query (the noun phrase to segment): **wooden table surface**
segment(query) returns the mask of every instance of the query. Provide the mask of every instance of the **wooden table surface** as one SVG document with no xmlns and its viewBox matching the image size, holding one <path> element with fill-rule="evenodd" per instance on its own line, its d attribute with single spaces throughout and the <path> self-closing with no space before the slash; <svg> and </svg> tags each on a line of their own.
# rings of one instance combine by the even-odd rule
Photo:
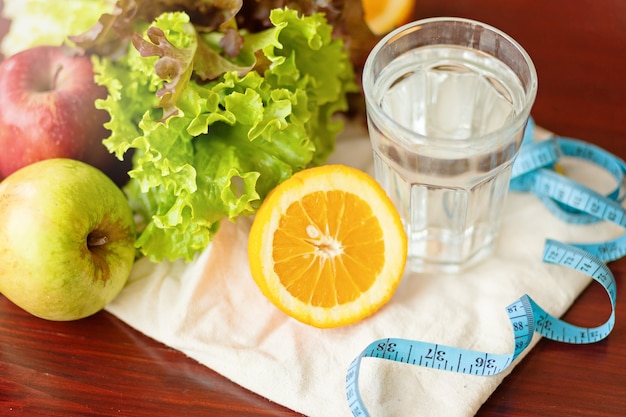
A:
<svg viewBox="0 0 626 417">
<path fill-rule="evenodd" d="M 76 322 L 50 322 L 31 317 L 0 295 L 0 416 L 161 416 L 293 416 L 297 414 L 245 390 L 181 354 L 135 331 L 105 311 Z M 506 0 L 418 0 L 417 17 L 456 15 L 485 21 L 509 33 L 527 49 L 536 64 L 539 76 L 539 91 L 533 114 L 538 124 L 565 136 L 571 136 L 593 142 L 626 159 L 626 2 L 622 0 Z M 542 340 L 514 370 L 479 411 L 478 416 L 622 416 L 626 409 L 626 304 L 624 287 L 626 283 L 626 259 L 609 264 L 617 280 L 616 326 L 609 338 L 592 345 L 569 345 Z M 576 324 L 590 326 L 605 322 L 609 312 L 608 299 L 600 285 L 592 284 L 563 318 Z M 0 38 L 8 25 L 0 22 Z"/>
</svg>

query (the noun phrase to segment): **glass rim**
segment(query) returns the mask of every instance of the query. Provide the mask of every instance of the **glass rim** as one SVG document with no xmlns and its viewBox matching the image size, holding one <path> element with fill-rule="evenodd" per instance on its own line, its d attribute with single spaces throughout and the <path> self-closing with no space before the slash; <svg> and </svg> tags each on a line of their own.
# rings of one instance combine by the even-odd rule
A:
<svg viewBox="0 0 626 417">
<path fill-rule="evenodd" d="M 458 17 L 431 17 L 410 22 L 395 29 L 380 39 L 367 56 L 362 73 L 362 87 L 369 119 L 370 109 L 376 109 L 376 117 L 382 119 L 384 123 L 403 133 L 403 137 L 419 138 L 426 142 L 437 140 L 441 145 L 456 147 L 465 147 L 494 138 L 502 137 L 503 132 L 519 129 L 525 125 L 536 97 L 538 86 L 538 78 L 535 66 L 529 54 L 517 41 L 503 31 L 483 22 L 471 19 Z M 407 32 L 412 32 L 416 27 L 440 22 L 447 23 L 463 23 L 481 27 L 499 36 L 507 41 L 519 52 L 528 68 L 530 79 L 528 88 L 524 88 L 525 94 L 525 103 L 517 114 L 502 126 L 485 134 L 473 135 L 463 139 L 444 138 L 425 135 L 408 128 L 397 122 L 379 107 L 372 92 L 376 76 L 373 72 L 374 61 L 384 47 Z M 408 146 L 420 143 L 401 139 Z M 446 43 L 434 43 L 429 46 L 446 45 Z"/>
</svg>

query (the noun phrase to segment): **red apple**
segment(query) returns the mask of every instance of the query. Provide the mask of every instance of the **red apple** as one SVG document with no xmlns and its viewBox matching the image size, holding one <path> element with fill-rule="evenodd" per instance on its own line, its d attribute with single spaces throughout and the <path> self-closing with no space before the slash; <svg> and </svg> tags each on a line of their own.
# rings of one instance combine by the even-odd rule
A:
<svg viewBox="0 0 626 417">
<path fill-rule="evenodd" d="M 95 107 L 95 99 L 107 97 L 106 88 L 95 83 L 92 64 L 89 56 L 80 56 L 61 46 L 38 46 L 16 54 L 0 62 L 0 177 L 6 177 L 18 169 L 40 160 L 63 157 L 83 161 L 102 170 L 119 184 L 126 178 L 127 164 L 119 161 L 106 149 L 102 142 L 111 133 L 102 125 L 110 119 L 108 113 Z"/>
</svg>

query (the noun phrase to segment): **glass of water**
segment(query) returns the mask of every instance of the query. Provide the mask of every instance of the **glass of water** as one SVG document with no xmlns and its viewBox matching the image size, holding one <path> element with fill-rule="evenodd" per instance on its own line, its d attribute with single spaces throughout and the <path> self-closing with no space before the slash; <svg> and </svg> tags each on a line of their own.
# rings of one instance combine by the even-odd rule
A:
<svg viewBox="0 0 626 417">
<path fill-rule="evenodd" d="M 374 47 L 365 63 L 362 81 L 366 103 L 369 133 L 373 149 L 376 177 L 394 202 L 403 220 L 409 240 L 409 261 L 407 268 L 413 271 L 456 272 L 492 253 L 496 241 L 503 207 L 508 190 L 512 163 L 518 152 L 537 88 L 537 75 L 530 57 L 516 41 L 498 29 L 476 21 L 458 18 L 431 18 L 410 23 L 391 32 Z"/>
</svg>

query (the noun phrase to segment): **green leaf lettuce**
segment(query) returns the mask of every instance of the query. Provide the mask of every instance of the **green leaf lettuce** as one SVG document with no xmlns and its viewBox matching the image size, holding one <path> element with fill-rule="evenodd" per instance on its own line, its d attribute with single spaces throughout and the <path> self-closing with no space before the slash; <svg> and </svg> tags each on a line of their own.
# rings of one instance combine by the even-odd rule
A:
<svg viewBox="0 0 626 417">
<path fill-rule="evenodd" d="M 142 35 L 133 37 L 134 48 L 117 60 L 93 56 L 96 81 L 109 89 L 109 96 L 96 105 L 108 111 L 112 119 L 106 126 L 112 133 L 103 143 L 120 158 L 133 154 L 133 167 L 125 192 L 143 224 L 136 244 L 141 253 L 154 261 L 183 258 L 189 261 L 210 243 L 222 220 L 252 215 L 270 190 L 296 172 L 309 166 L 323 163 L 333 150 L 335 137 L 343 127 L 335 114 L 348 108 L 346 94 L 356 89 L 353 69 L 343 42 L 332 37 L 332 30 L 321 13 L 303 17 L 288 9 L 274 9 L 269 16 L 274 27 L 253 34 L 240 30 L 244 42 L 238 55 L 231 58 L 220 49 L 220 35 L 197 33 L 185 12 L 170 12 L 160 15 Z"/>
</svg>

